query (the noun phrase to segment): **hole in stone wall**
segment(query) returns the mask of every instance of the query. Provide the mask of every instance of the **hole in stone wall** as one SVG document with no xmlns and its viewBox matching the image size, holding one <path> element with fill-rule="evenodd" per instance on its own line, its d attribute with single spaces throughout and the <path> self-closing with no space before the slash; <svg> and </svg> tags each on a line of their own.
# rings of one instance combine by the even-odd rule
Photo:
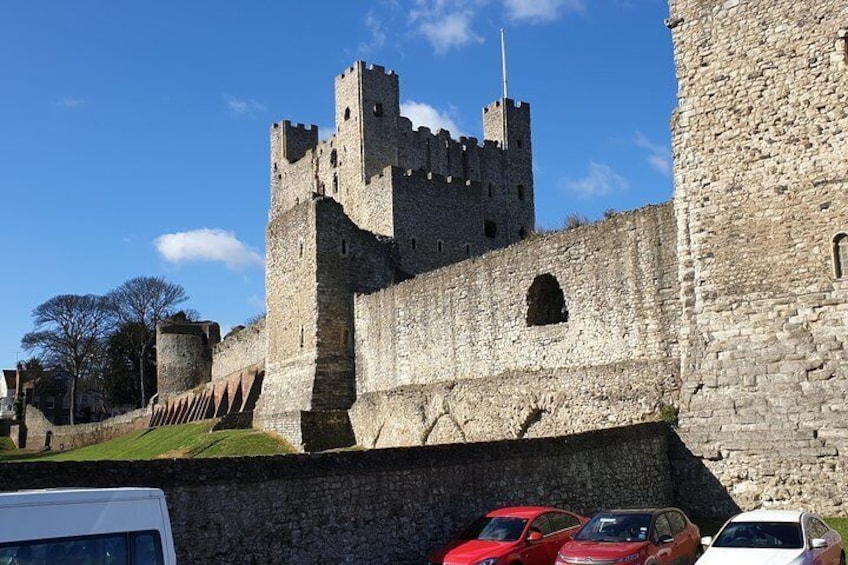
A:
<svg viewBox="0 0 848 565">
<path fill-rule="evenodd" d="M 526 228 L 522 227 L 519 230 L 518 234 L 520 239 L 524 240 L 527 236 L 527 232 Z"/>
<path fill-rule="evenodd" d="M 330 154 L 329 160 L 331 168 L 332 167 L 336 167 L 337 165 L 337 150 L 333 149 Z"/>
<path fill-rule="evenodd" d="M 301 325 L 300 329 L 299 338 L 299 347 L 302 348 L 304 347 L 304 329 Z"/>
<path fill-rule="evenodd" d="M 491 198 L 493 197 L 494 192 L 494 188 L 492 183 L 489 183 L 488 186 L 488 197 Z"/>
<path fill-rule="evenodd" d="M 299 258 L 301 258 L 303 257 L 304 249 L 304 244 L 302 240 L 300 241 L 299 242 Z"/>
<path fill-rule="evenodd" d="M 568 313 L 563 292 L 556 278 L 548 272 L 536 277 L 528 290 L 527 297 L 527 313 L 526 320 L 527 326 L 539 326 L 557 324 L 568 321 Z"/>
<path fill-rule="evenodd" d="M 414 238 L 411 238 L 410 243 L 411 249 L 414 250 L 416 249 L 417 243 L 416 238 L 412 237 Z"/>
<path fill-rule="evenodd" d="M 517 148 L 522 148 L 522 140 L 519 138 L 515 139 Z"/>
<path fill-rule="evenodd" d="M 834 238 L 833 248 L 834 252 L 834 265 L 836 278 L 848 278 L 848 234 L 844 233 L 841 233 Z"/>
<path fill-rule="evenodd" d="M 441 240 L 437 240 L 437 250 L 440 254 L 441 253 L 443 252 L 443 241 Z"/>
<path fill-rule="evenodd" d="M 332 184 L 333 182 L 333 191 L 334 193 L 338 193 L 338 178 L 336 174 L 334 174 Z"/>
<path fill-rule="evenodd" d="M 381 117 L 384 115 L 383 104 L 381 103 L 375 103 L 373 109 L 374 116 Z"/>
<path fill-rule="evenodd" d="M 484 233 L 486 237 L 493 239 L 497 237 L 497 226 L 495 222 L 490 220 L 486 220 L 484 224 Z"/>
<path fill-rule="evenodd" d="M 347 256 L 348 252 L 347 241 L 344 239 L 341 240 L 340 251 L 342 256 Z"/>
<path fill-rule="evenodd" d="M 471 255 L 471 248 L 470 244 L 466 243 L 465 246 L 465 248 L 466 256 L 470 257 Z"/>
<path fill-rule="evenodd" d="M 275 161 L 273 164 L 273 168 L 274 172 L 277 172 L 278 170 L 278 165 Z"/>
<path fill-rule="evenodd" d="M 525 189 L 524 185 L 519 184 L 517 187 L 517 195 L 519 200 L 522 201 L 525 199 Z"/>
<path fill-rule="evenodd" d="M 350 108 L 346 108 L 344 112 L 344 120 L 347 121 L 349 120 L 351 116 L 351 112 Z"/>
</svg>

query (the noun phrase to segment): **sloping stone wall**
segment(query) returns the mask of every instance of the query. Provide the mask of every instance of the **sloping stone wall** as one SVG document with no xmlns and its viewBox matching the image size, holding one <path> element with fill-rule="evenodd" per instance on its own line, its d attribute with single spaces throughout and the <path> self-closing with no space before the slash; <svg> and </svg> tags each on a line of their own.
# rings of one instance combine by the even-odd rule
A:
<svg viewBox="0 0 848 565">
<path fill-rule="evenodd" d="M 151 414 L 149 409 L 140 409 L 117 416 L 98 422 L 70 425 L 54 425 L 37 409 L 32 406 L 27 406 L 25 414 L 25 424 L 23 432 L 20 425 L 12 425 L 11 436 L 18 446 L 33 449 L 44 448 L 47 433 L 52 431 L 52 448 L 55 452 L 61 449 L 73 449 L 107 441 L 148 426 Z"/>
<path fill-rule="evenodd" d="M 329 563 L 422 564 L 428 552 L 446 542 L 459 527 L 492 508 L 510 505 L 540 504 L 557 506 L 588 514 L 602 508 L 661 506 L 673 503 L 667 448 L 667 430 L 661 425 L 645 425 L 561 438 L 325 454 L 207 460 L 162 460 L 142 462 L 78 463 L 25 463 L 0 465 L 0 483 L 6 489 L 70 486 L 150 486 L 166 490 L 179 563 L 184 565 L 218 563 Z"/>
</svg>

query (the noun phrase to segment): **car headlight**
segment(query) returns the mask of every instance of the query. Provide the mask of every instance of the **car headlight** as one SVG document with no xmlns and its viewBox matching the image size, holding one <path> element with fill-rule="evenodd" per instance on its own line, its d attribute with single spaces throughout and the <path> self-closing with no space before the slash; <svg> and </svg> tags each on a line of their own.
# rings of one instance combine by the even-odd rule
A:
<svg viewBox="0 0 848 565">
<path fill-rule="evenodd" d="M 638 560 L 641 554 L 637 552 L 629 555 L 619 560 L 619 563 L 630 563 L 634 562 Z"/>
<path fill-rule="evenodd" d="M 497 563 L 499 559 L 497 558 L 487 558 L 474 564 L 475 565 L 497 565 Z"/>
</svg>

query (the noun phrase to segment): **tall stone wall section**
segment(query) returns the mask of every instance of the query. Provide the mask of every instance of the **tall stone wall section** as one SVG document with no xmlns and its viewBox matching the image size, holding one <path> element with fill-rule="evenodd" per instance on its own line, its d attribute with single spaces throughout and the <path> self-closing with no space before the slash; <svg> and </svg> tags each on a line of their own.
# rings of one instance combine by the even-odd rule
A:
<svg viewBox="0 0 848 565">
<path fill-rule="evenodd" d="M 38 449 L 45 447 L 48 433 L 51 433 L 51 447 L 53 451 L 74 449 L 104 442 L 147 427 L 150 421 L 151 411 L 146 407 L 98 422 L 69 425 L 54 425 L 37 409 L 29 404 L 26 408 L 24 426 L 12 425 L 11 436 L 19 448 Z"/>
<path fill-rule="evenodd" d="M 265 326 L 267 322 L 263 319 L 253 324 L 227 336 L 224 340 L 214 347 L 212 353 L 212 381 L 224 380 L 231 375 L 247 368 L 264 367 L 267 350 L 267 339 Z"/>
<path fill-rule="evenodd" d="M 602 508 L 664 506 L 673 503 L 665 428 L 656 424 L 569 437 L 481 444 L 331 453 L 316 455 L 197 460 L 91 463 L 24 463 L 0 465 L 0 483 L 6 489 L 82 486 L 96 487 L 145 486 L 165 489 L 178 559 L 180 564 L 237 563 L 328 563 L 421 564 L 429 552 L 445 543 L 458 529 L 489 509 L 509 505 L 539 504 L 557 506 L 588 514 Z"/>
<path fill-rule="evenodd" d="M 358 295 L 355 300 L 356 380 L 358 399 L 350 415 L 359 444 L 380 446 L 434 443 L 565 433 L 621 423 L 657 418 L 663 404 L 675 404 L 679 373 L 677 344 L 679 305 L 676 253 L 676 225 L 670 204 L 622 214 L 598 224 L 539 237 L 416 278 L 369 295 Z M 564 294 L 568 315 L 566 323 L 528 327 L 528 292 L 536 277 L 547 274 L 555 276 Z"/>
<path fill-rule="evenodd" d="M 687 446 L 729 490 L 740 506 L 804 506 L 820 500 L 820 512 L 836 512 L 848 499 L 845 453 L 848 449 L 848 280 L 834 277 L 833 237 L 848 230 L 848 50 L 845 35 L 848 7 L 842 0 L 753 0 L 741 1 L 671 0 L 671 15 L 679 88 L 679 105 L 674 119 L 673 136 L 682 311 L 681 346 L 683 387 L 680 433 Z"/>
</svg>

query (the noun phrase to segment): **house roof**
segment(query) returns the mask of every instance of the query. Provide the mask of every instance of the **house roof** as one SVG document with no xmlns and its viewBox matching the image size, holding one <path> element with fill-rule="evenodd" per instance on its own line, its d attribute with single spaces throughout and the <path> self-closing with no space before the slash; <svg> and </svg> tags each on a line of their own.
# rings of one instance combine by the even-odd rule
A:
<svg viewBox="0 0 848 565">
<path fill-rule="evenodd" d="M 3 377 L 5 380 L 6 385 L 8 389 L 14 389 L 16 386 L 16 370 L 4 369 L 3 372 Z"/>
</svg>

